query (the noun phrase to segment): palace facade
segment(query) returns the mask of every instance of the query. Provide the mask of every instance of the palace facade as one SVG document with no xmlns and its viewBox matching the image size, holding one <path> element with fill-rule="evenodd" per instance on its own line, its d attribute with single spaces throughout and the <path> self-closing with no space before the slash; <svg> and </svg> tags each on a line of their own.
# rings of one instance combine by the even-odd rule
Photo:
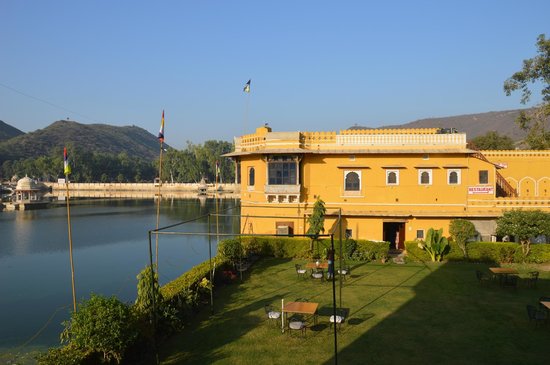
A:
<svg viewBox="0 0 550 365">
<path fill-rule="evenodd" d="M 343 130 L 339 132 L 273 132 L 269 126 L 257 128 L 255 133 L 235 138 L 235 151 L 226 155 L 236 161 L 237 183 L 241 184 L 241 228 L 243 233 L 268 234 L 284 233 L 305 234 L 308 228 L 307 219 L 317 198 L 324 200 L 327 211 L 325 218 L 325 233 L 341 233 L 336 221 L 342 219 L 342 233 L 355 239 L 383 240 L 391 242 L 393 247 L 402 248 L 405 240 L 423 239 L 429 228 L 443 228 L 446 235 L 451 220 L 461 218 L 472 221 L 483 240 L 495 240 L 496 219 L 509 209 L 538 209 L 550 211 L 550 151 L 477 151 L 467 148 L 466 135 L 451 129 L 373 129 Z"/>
</svg>

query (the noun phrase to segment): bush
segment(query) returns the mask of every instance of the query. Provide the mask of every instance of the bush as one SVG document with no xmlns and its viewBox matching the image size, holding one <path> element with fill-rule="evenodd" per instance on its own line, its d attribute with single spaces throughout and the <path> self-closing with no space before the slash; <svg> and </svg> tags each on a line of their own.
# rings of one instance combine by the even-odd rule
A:
<svg viewBox="0 0 550 365">
<path fill-rule="evenodd" d="M 137 337 L 137 331 L 134 326 L 135 322 L 132 317 L 129 306 L 121 302 L 115 296 L 108 298 L 92 294 L 89 300 L 79 303 L 77 311 L 72 313 L 69 321 L 64 321 L 62 325 L 66 326 L 61 335 L 62 341 L 63 342 L 89 353 L 101 353 L 104 360 L 109 361 L 113 359 L 118 363 L 122 360 L 124 353 L 127 348 Z"/>
<path fill-rule="evenodd" d="M 83 350 L 72 345 L 68 345 L 57 348 L 50 348 L 47 353 L 41 354 L 36 357 L 37 363 L 39 365 L 80 365 L 89 363 L 91 364 L 95 362 L 89 359 L 90 355 L 87 351 Z"/>
<path fill-rule="evenodd" d="M 228 239 L 221 241 L 218 245 L 218 256 L 219 256 L 233 263 L 238 262 L 240 258 L 242 258 L 244 254 L 243 246 L 239 239 Z"/>
<path fill-rule="evenodd" d="M 372 241 L 358 240 L 356 243 L 356 247 L 351 257 L 355 260 L 364 261 L 370 261 L 378 259 L 384 257 L 388 257 L 389 246 L 389 242 L 381 241 Z"/>
<path fill-rule="evenodd" d="M 199 303 L 207 299 L 207 294 L 200 285 L 204 278 L 211 280 L 210 275 L 210 264 L 208 260 L 191 269 L 179 277 L 163 286 L 160 290 L 164 300 L 182 312 L 188 312 L 192 311 L 197 307 Z M 212 259 L 212 263 L 215 267 L 216 278 L 213 279 L 215 284 L 217 278 L 221 278 L 220 274 L 229 264 L 228 260 L 223 257 L 217 256 Z"/>
<path fill-rule="evenodd" d="M 169 335 L 182 328 L 182 324 L 178 316 L 178 311 L 167 302 L 165 302 L 161 293 L 158 281 L 158 274 L 151 271 L 151 266 L 146 266 L 137 277 L 138 281 L 137 290 L 137 298 L 133 307 L 132 307 L 141 323 L 143 327 L 142 334 L 147 338 L 151 337 L 152 332 L 149 331 L 150 326 L 153 313 L 153 297 L 155 306 L 156 332 L 165 336 Z M 154 285 L 152 280 L 154 277 Z"/>
<path fill-rule="evenodd" d="M 470 242 L 468 245 L 468 259 L 463 258 L 461 249 L 453 242 L 451 242 L 449 251 L 445 258 L 449 261 L 485 262 L 500 263 L 524 262 L 524 258 L 519 244 L 511 242 Z M 539 263 L 550 262 L 550 244 L 537 244 L 532 246 L 530 254 L 525 258 L 525 262 L 530 263 Z M 417 247 L 418 242 L 414 241 L 405 242 L 408 259 L 415 261 L 426 261 L 430 259 L 429 255 Z"/>
</svg>

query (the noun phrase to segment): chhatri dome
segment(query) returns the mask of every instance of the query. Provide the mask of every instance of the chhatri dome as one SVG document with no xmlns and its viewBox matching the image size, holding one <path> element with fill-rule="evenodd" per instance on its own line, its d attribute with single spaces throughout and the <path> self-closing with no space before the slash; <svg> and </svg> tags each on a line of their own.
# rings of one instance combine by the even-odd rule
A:
<svg viewBox="0 0 550 365">
<path fill-rule="evenodd" d="M 41 190 L 40 189 L 40 188 L 36 182 L 32 179 L 27 176 L 24 177 L 17 182 L 16 190 L 21 191 Z"/>
</svg>

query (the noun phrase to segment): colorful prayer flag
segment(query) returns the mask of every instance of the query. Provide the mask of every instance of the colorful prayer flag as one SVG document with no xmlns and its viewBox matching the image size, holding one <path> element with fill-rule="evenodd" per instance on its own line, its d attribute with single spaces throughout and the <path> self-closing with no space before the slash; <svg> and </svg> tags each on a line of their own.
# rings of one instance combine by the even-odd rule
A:
<svg viewBox="0 0 550 365">
<path fill-rule="evenodd" d="M 246 93 L 250 93 L 250 89 L 251 79 L 249 79 L 247 83 L 245 85 L 243 89 L 244 92 Z"/>
<path fill-rule="evenodd" d="M 67 150 L 65 146 L 63 151 L 64 157 L 64 173 L 65 175 L 69 175 L 71 172 L 71 168 L 68 162 L 68 159 Z"/>
<path fill-rule="evenodd" d="M 161 124 L 158 136 L 158 138 L 161 143 L 164 142 L 164 111 L 163 109 L 162 115 Z"/>
</svg>

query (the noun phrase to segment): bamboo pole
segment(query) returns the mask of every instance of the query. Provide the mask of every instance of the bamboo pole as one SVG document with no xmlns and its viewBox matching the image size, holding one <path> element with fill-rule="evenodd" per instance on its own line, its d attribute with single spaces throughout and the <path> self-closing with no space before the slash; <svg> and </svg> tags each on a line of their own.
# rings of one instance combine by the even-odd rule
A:
<svg viewBox="0 0 550 365">
<path fill-rule="evenodd" d="M 67 195 L 66 197 L 67 215 L 68 232 L 69 246 L 70 261 L 71 271 L 72 296 L 73 302 L 73 309 L 76 313 L 76 299 L 75 282 L 74 265 L 72 247 L 72 233 L 71 229 L 70 210 L 70 200 L 69 183 L 69 179 L 67 173 L 65 176 L 66 191 Z"/>
<path fill-rule="evenodd" d="M 159 228 L 160 220 L 160 207 L 162 195 L 161 196 L 162 176 L 162 164 L 163 146 L 163 142 L 161 139 L 160 143 L 159 162 L 159 178 L 158 191 L 157 200 L 156 223 L 156 230 L 160 229 Z M 159 240 L 158 233 L 155 237 L 155 260 L 157 275 L 159 268 L 159 245 L 158 238 Z"/>
</svg>

